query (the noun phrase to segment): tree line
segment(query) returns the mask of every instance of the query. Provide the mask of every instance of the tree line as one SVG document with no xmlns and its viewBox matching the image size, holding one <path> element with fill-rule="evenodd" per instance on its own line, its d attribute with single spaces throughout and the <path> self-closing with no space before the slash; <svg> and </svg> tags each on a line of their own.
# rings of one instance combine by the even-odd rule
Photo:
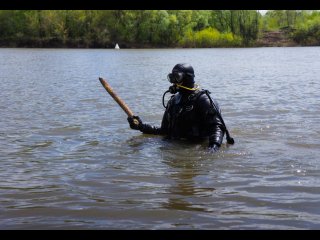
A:
<svg viewBox="0 0 320 240">
<path fill-rule="evenodd" d="M 320 45 L 320 11 L 294 10 L 271 10 L 262 16 L 259 11 L 253 10 L 0 10 L 0 46 L 5 47 L 73 47 L 96 48 L 106 48 L 113 47 L 117 43 L 122 47 L 135 48 L 148 47 L 241 47 L 254 46 L 255 42 L 262 36 L 263 32 L 287 29 L 290 38 L 301 45 Z"/>
</svg>

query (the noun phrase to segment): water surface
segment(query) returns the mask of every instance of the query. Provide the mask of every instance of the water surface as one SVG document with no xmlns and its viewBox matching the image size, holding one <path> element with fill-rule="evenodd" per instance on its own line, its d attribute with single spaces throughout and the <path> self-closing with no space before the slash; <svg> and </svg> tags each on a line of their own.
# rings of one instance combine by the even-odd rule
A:
<svg viewBox="0 0 320 240">
<path fill-rule="evenodd" d="M 71 49 L 0 49 L 0 196 L 0 229 L 320 229 L 320 223 L 320 149 L 319 62 L 320 48 L 316 47 L 298 48 L 200 49 L 125 50 Z M 169 86 L 166 76 L 175 64 L 180 62 L 190 62 L 195 69 L 196 81 L 202 87 L 210 90 L 222 109 L 222 113 L 236 144 L 230 147 L 224 142 L 219 153 L 211 154 L 206 150 L 207 142 L 200 144 L 166 141 L 160 136 L 144 135 L 129 128 L 125 114 L 101 86 L 98 77 L 104 77 L 119 95 L 144 122 L 160 126 L 164 110 L 162 106 L 162 94 Z"/>
</svg>

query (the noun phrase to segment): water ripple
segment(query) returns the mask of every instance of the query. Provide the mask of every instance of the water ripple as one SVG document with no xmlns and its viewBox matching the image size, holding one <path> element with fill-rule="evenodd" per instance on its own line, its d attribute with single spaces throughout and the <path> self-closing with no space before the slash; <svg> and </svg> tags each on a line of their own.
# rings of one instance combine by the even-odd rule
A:
<svg viewBox="0 0 320 240">
<path fill-rule="evenodd" d="M 320 71 L 318 65 L 319 48 L 200 49 L 168 49 L 138 50 L 134 49 L 117 51 L 102 49 L 0 49 L 0 107 L 1 111 L 0 132 L 0 174 L 1 208 L 0 225 L 2 229 L 318 229 L 320 225 L 319 210 L 320 143 L 318 91 Z M 130 129 L 125 114 L 102 87 L 97 77 L 105 77 L 118 94 L 145 123 L 160 126 L 164 109 L 161 103 L 163 93 L 169 86 L 165 76 L 180 59 L 192 63 L 196 73 L 196 80 L 201 87 L 209 89 L 222 108 L 222 114 L 237 144 L 229 145 L 224 141 L 219 152 L 211 153 L 207 150 L 208 141 L 193 144 L 183 141 L 169 141 L 160 136 L 147 135 Z"/>
</svg>

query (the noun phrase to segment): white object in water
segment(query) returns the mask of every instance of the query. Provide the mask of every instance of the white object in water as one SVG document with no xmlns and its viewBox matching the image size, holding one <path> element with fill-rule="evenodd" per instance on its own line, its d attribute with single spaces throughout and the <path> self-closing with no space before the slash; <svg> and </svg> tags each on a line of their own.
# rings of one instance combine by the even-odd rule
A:
<svg viewBox="0 0 320 240">
<path fill-rule="evenodd" d="M 120 49 L 119 45 L 116 43 L 115 48 L 116 49 Z"/>
</svg>

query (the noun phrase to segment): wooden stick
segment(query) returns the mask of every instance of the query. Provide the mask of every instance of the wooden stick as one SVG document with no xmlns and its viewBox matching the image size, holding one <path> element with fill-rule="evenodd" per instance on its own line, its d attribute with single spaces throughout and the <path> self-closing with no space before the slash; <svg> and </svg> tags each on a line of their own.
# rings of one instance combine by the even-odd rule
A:
<svg viewBox="0 0 320 240">
<path fill-rule="evenodd" d="M 125 103 L 114 91 L 111 87 L 103 78 L 99 78 L 100 81 L 103 86 L 106 90 L 111 96 L 120 106 L 125 112 L 128 116 L 128 117 L 132 117 L 134 115 L 132 111 L 130 109 Z"/>
</svg>

